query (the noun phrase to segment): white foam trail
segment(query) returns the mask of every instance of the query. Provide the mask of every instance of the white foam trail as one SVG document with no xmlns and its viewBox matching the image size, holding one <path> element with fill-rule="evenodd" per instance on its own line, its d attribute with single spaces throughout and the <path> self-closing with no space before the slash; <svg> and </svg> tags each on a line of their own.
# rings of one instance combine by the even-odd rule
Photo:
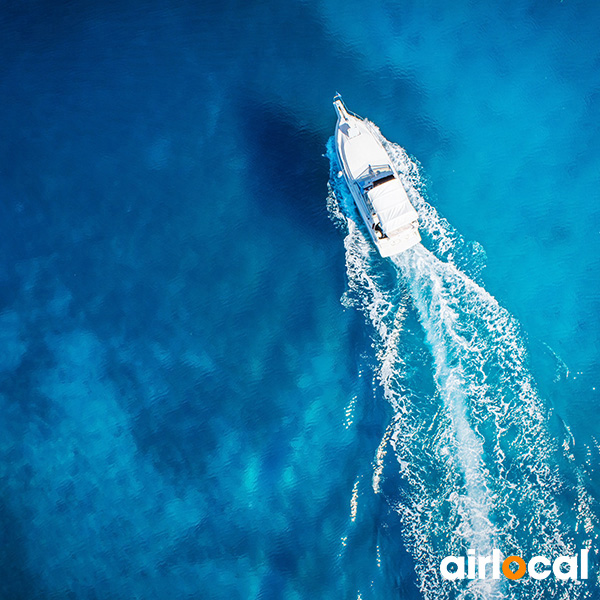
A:
<svg viewBox="0 0 600 600">
<path fill-rule="evenodd" d="M 348 287 L 343 303 L 359 307 L 375 329 L 380 384 L 395 413 L 376 454 L 372 488 L 378 493 L 385 478 L 387 448 L 393 448 L 404 484 L 392 501 L 403 520 L 406 545 L 414 556 L 420 588 L 425 598 L 488 598 L 577 598 L 585 595 L 585 590 L 569 584 L 547 581 L 543 587 L 524 580 L 515 588 L 490 580 L 452 584 L 441 580 L 438 567 L 443 555 L 465 555 L 468 548 L 475 548 L 478 554 L 487 554 L 493 547 L 527 556 L 569 554 L 576 551 L 562 520 L 569 509 L 558 500 L 565 487 L 557 463 L 557 447 L 547 430 L 547 408 L 538 395 L 527 367 L 526 352 L 516 322 L 485 289 L 463 272 L 462 265 L 476 277 L 481 270 L 483 253 L 481 249 L 472 263 L 469 252 L 473 249 L 423 198 L 418 168 L 404 150 L 382 138 L 394 160 L 419 215 L 424 238 L 445 261 L 420 245 L 392 259 L 398 275 L 396 286 L 386 285 L 381 260 L 365 234 L 345 185 L 333 175 L 328 203 L 331 218 L 346 231 L 345 244 Z M 414 354 L 420 351 L 405 326 L 412 305 L 416 311 L 430 351 L 436 390 L 428 395 L 412 385 L 411 374 L 421 357 Z M 588 530 L 591 522 L 589 501 L 579 485 L 579 512 Z M 330 144 L 329 153 L 333 174 L 338 169 Z"/>
<path fill-rule="evenodd" d="M 387 398 L 396 408 L 396 418 L 384 437 L 395 448 L 399 442 L 407 448 L 406 440 L 402 440 L 403 432 L 410 431 L 418 434 L 419 426 L 415 423 L 407 427 L 407 422 L 413 419 L 415 412 L 409 411 L 398 392 L 403 387 L 398 379 L 399 369 L 398 339 L 403 329 L 402 325 L 406 312 L 406 305 L 398 298 L 398 289 L 388 293 L 380 281 L 382 276 L 375 268 L 378 262 L 376 251 L 352 218 L 345 218 L 331 194 L 330 199 L 330 214 L 339 223 L 345 224 L 348 234 L 344 240 L 349 288 L 343 299 L 345 305 L 357 305 L 361 307 L 376 330 L 381 341 L 377 354 L 380 366 L 379 375 Z M 448 469 L 444 467 L 441 471 L 447 471 L 450 479 L 441 491 L 446 491 L 446 497 L 438 498 L 434 489 L 428 489 L 427 479 L 417 479 L 424 474 L 406 473 L 415 484 L 413 502 L 397 507 L 404 517 L 415 538 L 411 548 L 422 558 L 417 563 L 417 568 L 430 591 L 438 588 L 433 597 L 441 599 L 439 574 L 432 567 L 442 559 L 432 543 L 423 543 L 427 537 L 422 535 L 423 517 L 427 515 L 434 518 L 439 514 L 434 505 L 441 509 L 445 499 L 451 501 L 457 516 L 461 517 L 460 538 L 467 541 L 468 546 L 491 552 L 493 529 L 489 521 L 485 485 L 478 472 L 479 461 L 477 457 L 476 440 L 457 404 L 454 417 L 462 436 L 460 448 L 463 466 L 468 475 L 469 493 L 460 495 L 453 493 L 458 468 Z M 495 597 L 490 593 L 498 586 L 496 581 L 472 582 L 471 591 L 483 588 L 488 590 L 487 598 Z M 444 461 L 452 461 L 456 448 L 450 453 L 449 446 L 455 442 L 442 436 L 438 442 L 448 451 L 441 453 Z M 377 490 L 379 473 L 383 470 L 382 462 L 385 451 L 383 444 L 378 452 L 379 464 L 375 471 L 373 485 Z M 401 467 L 408 469 L 415 466 L 413 461 L 403 460 L 401 451 L 397 448 L 397 454 Z M 418 444 L 417 434 L 413 440 Z"/>
</svg>

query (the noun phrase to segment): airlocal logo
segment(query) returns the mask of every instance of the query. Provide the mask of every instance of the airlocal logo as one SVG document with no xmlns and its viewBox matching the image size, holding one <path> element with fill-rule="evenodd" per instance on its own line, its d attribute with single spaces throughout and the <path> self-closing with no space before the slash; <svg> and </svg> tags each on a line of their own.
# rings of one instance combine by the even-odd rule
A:
<svg viewBox="0 0 600 600">
<path fill-rule="evenodd" d="M 530 578 L 540 580 L 545 579 L 552 573 L 558 580 L 578 580 L 578 572 L 581 579 L 588 579 L 588 549 L 582 549 L 579 556 L 558 556 L 553 563 L 547 558 L 543 556 L 534 556 L 527 564 L 522 557 L 517 555 L 509 556 L 503 560 L 500 550 L 494 549 L 491 556 L 475 556 L 475 550 L 468 550 L 466 574 L 464 557 L 447 556 L 442 561 L 440 567 L 442 577 L 448 580 L 467 579 L 484 579 L 489 578 L 489 570 L 493 579 L 499 579 L 501 573 L 510 580 L 519 580 L 527 573 Z M 453 570 L 449 570 L 451 565 L 455 565 Z M 510 567 L 516 564 L 516 569 Z M 491 569 L 486 568 L 491 565 Z"/>
</svg>

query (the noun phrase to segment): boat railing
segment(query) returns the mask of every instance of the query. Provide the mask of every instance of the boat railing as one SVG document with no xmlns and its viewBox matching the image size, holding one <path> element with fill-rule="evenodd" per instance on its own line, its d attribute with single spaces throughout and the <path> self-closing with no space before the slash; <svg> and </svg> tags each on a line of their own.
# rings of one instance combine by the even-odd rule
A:
<svg viewBox="0 0 600 600">
<path fill-rule="evenodd" d="M 333 101 L 334 105 L 337 101 L 339 101 L 346 112 L 347 113 L 352 116 L 358 119 L 363 120 L 362 117 L 352 111 L 351 111 L 346 107 L 344 102 L 343 101 L 341 94 L 339 92 L 334 96 Z"/>
<path fill-rule="evenodd" d="M 368 195 L 368 191 L 358 180 L 355 182 L 364 200 L 366 205 L 370 212 L 371 216 L 376 216 L 377 214 L 375 209 Z"/>
</svg>

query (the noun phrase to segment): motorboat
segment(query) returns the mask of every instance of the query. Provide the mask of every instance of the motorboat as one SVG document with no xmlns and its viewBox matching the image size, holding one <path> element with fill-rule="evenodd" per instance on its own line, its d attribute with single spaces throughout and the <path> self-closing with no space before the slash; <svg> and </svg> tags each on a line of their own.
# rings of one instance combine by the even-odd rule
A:
<svg viewBox="0 0 600 600">
<path fill-rule="evenodd" d="M 401 253 L 420 242 L 421 238 L 419 231 L 417 212 L 411 203 L 397 171 L 376 130 L 366 120 L 347 110 L 340 95 L 334 97 L 333 104 L 338 117 L 335 134 L 335 146 L 342 174 L 349 188 L 353 198 L 375 244 L 382 257 L 388 257 Z"/>
</svg>

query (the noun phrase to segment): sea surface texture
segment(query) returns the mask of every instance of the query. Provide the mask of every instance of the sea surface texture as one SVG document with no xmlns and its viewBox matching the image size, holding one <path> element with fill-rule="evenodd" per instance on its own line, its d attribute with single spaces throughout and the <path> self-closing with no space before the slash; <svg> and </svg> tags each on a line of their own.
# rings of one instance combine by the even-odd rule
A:
<svg viewBox="0 0 600 600">
<path fill-rule="evenodd" d="M 0 600 L 316 600 L 599 600 L 600 509 L 600 4 L 589 0 L 478 2 L 318 2 L 48 2 L 5 2 L 0 15 Z M 379 257 L 348 193 L 333 146 L 335 92 L 381 136 L 419 213 L 423 243 L 390 260 Z M 589 580 L 443 580 L 439 568 L 443 556 L 490 553 L 494 547 L 509 555 L 558 557 L 590 549 Z"/>
</svg>

